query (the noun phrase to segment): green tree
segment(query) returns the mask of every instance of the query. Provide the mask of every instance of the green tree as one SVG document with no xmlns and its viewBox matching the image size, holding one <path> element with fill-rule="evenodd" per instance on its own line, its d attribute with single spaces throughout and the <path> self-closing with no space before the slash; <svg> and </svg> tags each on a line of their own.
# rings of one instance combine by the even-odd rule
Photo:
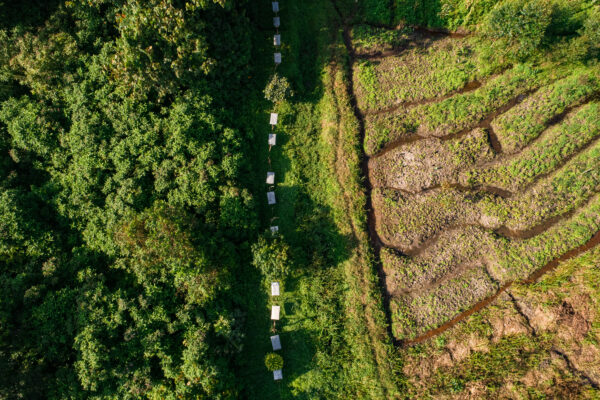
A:
<svg viewBox="0 0 600 400">
<path fill-rule="evenodd" d="M 276 279 L 282 279 L 289 273 L 289 246 L 280 238 L 267 239 L 261 236 L 256 243 L 252 245 L 253 265 L 258 268 L 267 280 Z"/>
<path fill-rule="evenodd" d="M 287 78 L 279 75 L 278 73 L 274 73 L 271 77 L 264 90 L 264 95 L 265 99 L 275 103 L 281 102 L 294 95 L 294 93 Z"/>
<path fill-rule="evenodd" d="M 275 371 L 283 368 L 284 362 L 283 358 L 278 354 L 276 353 L 270 353 L 266 355 L 265 360 L 265 365 L 269 371 Z"/>
<path fill-rule="evenodd" d="M 496 5 L 488 15 L 484 25 L 484 32 L 491 38 L 500 42 L 509 56 L 516 58 L 523 59 L 531 55 L 536 50 L 543 40 L 546 30 L 550 22 L 552 9 L 549 2 L 544 0 L 506 0 Z"/>
</svg>

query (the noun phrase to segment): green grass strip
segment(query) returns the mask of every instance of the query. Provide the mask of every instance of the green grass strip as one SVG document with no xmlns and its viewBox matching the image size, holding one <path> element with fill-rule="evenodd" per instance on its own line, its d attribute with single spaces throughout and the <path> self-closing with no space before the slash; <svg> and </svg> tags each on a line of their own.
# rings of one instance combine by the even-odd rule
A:
<svg viewBox="0 0 600 400">
<path fill-rule="evenodd" d="M 508 162 L 484 168 L 471 170 L 460 177 L 461 182 L 471 185 L 479 185 L 483 184 L 501 187 L 508 190 L 515 190 L 533 181 L 537 176 L 550 172 L 592 140 L 600 135 L 600 103 L 594 102 L 584 105 L 560 124 L 550 129 L 546 135 L 519 154 L 519 158 L 513 158 Z"/>
<path fill-rule="evenodd" d="M 492 125 L 502 147 L 503 153 L 513 153 L 521 149 L 543 132 L 554 117 L 564 112 L 567 108 L 578 105 L 600 90 L 600 83 L 598 77 L 598 70 L 590 70 L 581 68 L 569 76 L 541 89 L 510 112 L 500 116 Z"/>
</svg>

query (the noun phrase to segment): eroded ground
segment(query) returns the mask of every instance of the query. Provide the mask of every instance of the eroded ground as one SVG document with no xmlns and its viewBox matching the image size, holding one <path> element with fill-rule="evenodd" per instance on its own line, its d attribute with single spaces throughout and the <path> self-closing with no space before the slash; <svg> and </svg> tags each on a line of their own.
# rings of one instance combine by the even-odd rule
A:
<svg viewBox="0 0 600 400">
<path fill-rule="evenodd" d="M 374 224 L 388 293 L 393 336 L 399 341 L 414 342 L 495 295 L 500 305 L 508 301 L 504 289 L 513 282 L 525 279 L 558 257 L 588 242 L 600 228 L 600 100 L 600 68 L 580 65 L 564 67 L 553 65 L 507 64 L 480 50 L 485 47 L 473 36 L 410 33 L 355 26 L 351 33 L 353 52 L 353 87 L 359 113 L 363 121 Z M 549 368 L 560 369 L 568 357 L 558 349 L 548 362 Z M 519 313 L 517 323 L 508 321 L 506 331 L 522 329 L 524 334 L 536 329 L 521 323 Z M 567 305 L 561 305 L 550 318 L 559 320 Z M 527 300 L 523 299 L 522 310 L 529 310 Z M 454 365 L 458 356 L 450 355 Z"/>
<path fill-rule="evenodd" d="M 596 248 L 562 264 L 547 274 L 535 285 L 513 285 L 499 295 L 493 304 L 433 339 L 408 349 L 404 367 L 413 395 L 417 398 L 490 398 L 514 399 L 518 398 L 597 399 L 600 378 L 600 315 L 599 311 L 600 249 Z"/>
</svg>

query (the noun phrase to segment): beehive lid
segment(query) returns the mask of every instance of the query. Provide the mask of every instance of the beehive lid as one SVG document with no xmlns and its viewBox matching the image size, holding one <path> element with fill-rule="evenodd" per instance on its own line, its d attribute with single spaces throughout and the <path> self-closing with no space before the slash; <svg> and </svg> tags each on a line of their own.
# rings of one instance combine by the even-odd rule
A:
<svg viewBox="0 0 600 400">
<path fill-rule="evenodd" d="M 281 39 L 280 34 L 276 34 L 275 36 L 274 34 L 274 46 L 280 46 L 281 44 Z"/>
<path fill-rule="evenodd" d="M 266 183 L 271 185 L 274 184 L 275 178 L 275 173 L 273 172 L 267 172 L 267 174 Z"/>
<path fill-rule="evenodd" d="M 274 296 L 279 296 L 280 294 L 280 287 L 279 282 L 272 282 L 271 285 L 271 295 Z"/>
<path fill-rule="evenodd" d="M 274 335 L 276 336 L 271 336 L 270 338 L 272 345 L 273 351 L 281 350 L 282 347 L 281 344 L 280 340 L 279 335 Z"/>
<path fill-rule="evenodd" d="M 272 191 L 267 193 L 268 204 L 271 205 L 275 204 L 276 202 L 275 196 L 275 192 Z"/>
<path fill-rule="evenodd" d="M 272 235 L 274 235 L 278 233 L 278 226 L 271 226 L 270 228 Z"/>
<path fill-rule="evenodd" d="M 281 369 L 279 370 L 273 371 L 273 374 L 274 380 L 282 380 L 282 371 Z"/>
<path fill-rule="evenodd" d="M 281 62 L 281 53 L 275 53 L 274 56 L 274 61 L 276 64 L 280 64 Z"/>
<path fill-rule="evenodd" d="M 269 134 L 268 139 L 268 144 L 272 146 L 276 145 L 276 134 Z"/>
<path fill-rule="evenodd" d="M 271 113 L 270 116 L 270 124 L 273 125 L 277 125 L 278 119 L 278 114 L 276 113 Z"/>
<path fill-rule="evenodd" d="M 273 23 L 274 27 L 278 28 L 280 25 L 280 19 L 278 16 L 273 18 Z"/>
<path fill-rule="evenodd" d="M 277 2 L 272 2 L 272 9 L 274 13 L 279 12 L 279 3 Z"/>
<path fill-rule="evenodd" d="M 279 320 L 280 318 L 280 306 L 272 306 L 271 319 L 274 320 Z"/>
</svg>

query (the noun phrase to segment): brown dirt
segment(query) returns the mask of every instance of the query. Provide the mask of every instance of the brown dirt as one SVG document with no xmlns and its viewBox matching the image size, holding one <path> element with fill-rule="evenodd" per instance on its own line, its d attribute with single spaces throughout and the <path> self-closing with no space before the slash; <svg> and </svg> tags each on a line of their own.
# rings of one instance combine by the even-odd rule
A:
<svg viewBox="0 0 600 400">
<path fill-rule="evenodd" d="M 479 311 L 493 302 L 501 294 L 513 284 L 510 282 L 501 287 L 494 295 L 479 302 L 469 309 L 461 313 L 452 319 L 435 329 L 429 331 L 414 339 L 405 341 L 403 345 L 411 345 L 422 342 L 430 338 L 440 334 L 446 331 L 476 312 Z M 529 276 L 523 283 L 532 283 L 538 280 L 541 276 L 555 268 L 559 263 L 571 259 L 594 247 L 600 243 L 600 232 L 598 232 L 587 242 L 583 245 L 576 248 L 556 258 Z M 535 320 L 530 318 L 531 321 Z"/>
<path fill-rule="evenodd" d="M 427 138 L 419 141 L 409 146 L 394 149 L 369 159 L 369 179 L 374 187 L 385 187 L 403 190 L 408 192 L 415 193 L 441 186 L 447 182 L 457 182 L 461 171 L 474 165 L 487 163 L 494 159 L 494 154 L 486 142 L 486 132 L 481 129 L 477 129 L 460 138 L 450 142 L 446 142 L 438 138 Z M 462 148 L 464 161 L 457 162 L 455 159 L 457 155 L 453 148 Z M 478 148 L 468 148 L 469 143 L 475 143 L 479 144 Z M 457 184 L 457 187 L 463 187 L 472 190 L 466 186 Z"/>
</svg>

